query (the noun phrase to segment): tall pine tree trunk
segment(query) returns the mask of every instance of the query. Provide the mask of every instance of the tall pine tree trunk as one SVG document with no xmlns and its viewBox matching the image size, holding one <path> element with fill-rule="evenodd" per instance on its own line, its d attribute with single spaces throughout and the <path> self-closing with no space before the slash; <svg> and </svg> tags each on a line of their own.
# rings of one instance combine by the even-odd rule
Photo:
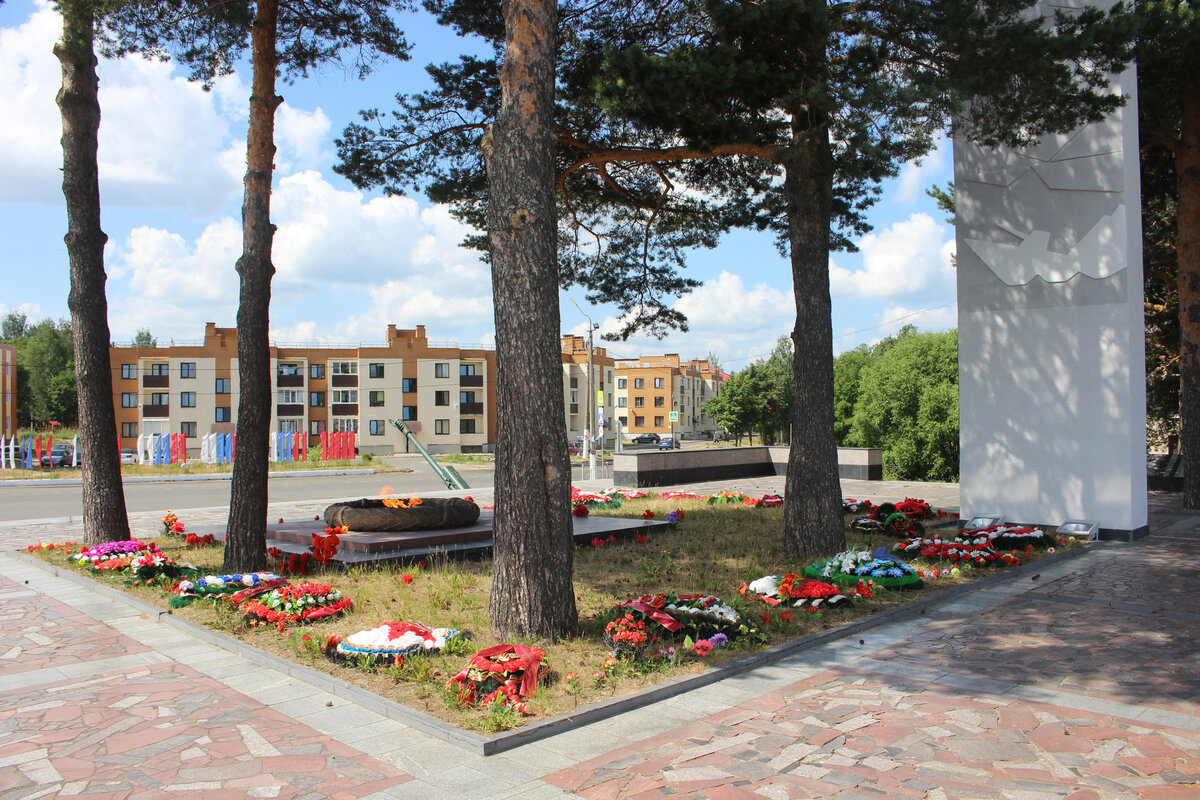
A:
<svg viewBox="0 0 1200 800">
<path fill-rule="evenodd" d="M 788 206 L 789 244 L 797 317 L 793 334 L 795 399 L 793 404 L 791 440 L 784 503 L 784 550 L 792 558 L 844 549 L 845 540 L 835 438 L 831 306 L 829 275 L 829 254 L 833 164 L 827 129 L 823 125 L 803 130 L 797 121 L 793 129 L 794 144 L 807 153 L 785 164 L 785 193 Z"/>
<path fill-rule="evenodd" d="M 569 508 L 570 470 L 563 424 L 564 410 L 561 383 L 554 152 L 554 75 L 556 11 L 555 0 L 508 0 L 503 6 L 507 43 L 501 77 L 502 99 L 500 112 L 483 147 L 487 158 L 489 202 L 488 221 L 497 343 L 497 458 L 495 476 L 494 562 L 490 610 L 491 623 L 498 633 L 553 638 L 574 633 L 578 622 L 573 586 L 572 518 Z"/>
<path fill-rule="evenodd" d="M 239 310 L 237 315 L 239 388 L 236 458 L 233 471 L 224 565 L 226 572 L 261 571 L 266 565 L 266 518 L 268 495 L 268 439 L 272 400 L 269 349 L 269 313 L 271 282 L 274 271 L 271 256 L 274 227 L 270 220 L 270 207 L 273 161 L 276 150 L 273 138 L 275 110 L 283 100 L 275 94 L 277 60 L 276 43 L 278 0 L 258 0 L 251 38 L 253 75 L 247 148 L 247 172 L 244 180 L 243 223 L 243 252 L 236 265 L 240 280 Z"/>
<path fill-rule="evenodd" d="M 121 475 L 113 397 L 103 251 L 107 238 L 101 228 L 98 177 L 98 136 L 100 113 L 94 41 L 94 6 L 90 0 L 64 0 L 60 6 L 64 25 L 63 41 L 53 47 L 62 67 L 62 85 L 57 97 L 62 119 L 63 189 L 68 215 L 68 230 L 65 239 L 70 264 L 70 289 L 68 301 L 71 314 L 79 420 L 79 444 L 82 450 L 82 488 L 85 543 L 128 540 L 130 535 Z"/>
</svg>

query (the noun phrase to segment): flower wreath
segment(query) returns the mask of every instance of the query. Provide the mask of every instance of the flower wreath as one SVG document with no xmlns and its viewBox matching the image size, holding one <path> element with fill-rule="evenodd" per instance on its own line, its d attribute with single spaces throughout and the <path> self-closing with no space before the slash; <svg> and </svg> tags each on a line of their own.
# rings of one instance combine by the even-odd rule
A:
<svg viewBox="0 0 1200 800">
<path fill-rule="evenodd" d="M 96 546 L 82 550 L 75 559 L 85 566 L 90 566 L 95 569 L 120 569 L 128 565 L 131 556 L 143 551 L 157 551 L 157 546 L 153 543 L 146 543 L 131 539 L 122 541 L 106 542 Z M 119 567 L 109 566 L 102 567 L 98 565 L 122 559 L 127 559 L 125 564 Z"/>
<path fill-rule="evenodd" d="M 372 629 L 359 631 L 343 639 L 337 643 L 334 655 L 342 659 L 354 659 L 365 657 L 373 661 L 393 660 L 397 657 L 415 653 L 442 650 L 449 640 L 465 635 L 462 631 L 446 628 L 432 628 L 420 623 L 400 621 L 384 623 Z"/>
<path fill-rule="evenodd" d="M 744 493 L 738 492 L 719 492 L 707 497 L 707 504 L 739 504 L 745 502 L 747 497 Z"/>
<path fill-rule="evenodd" d="M 935 538 L 913 538 L 893 545 L 895 550 L 933 560 L 952 561 L 979 566 L 1001 566 L 1013 563 L 1012 556 L 1003 556 L 989 545 L 958 541 L 945 541 Z M 1017 558 L 1016 563 L 1021 563 Z"/>
<path fill-rule="evenodd" d="M 526 702 L 535 692 L 538 680 L 539 670 L 545 668 L 544 653 L 538 648 L 519 645 L 502 644 L 486 648 L 473 655 L 464 669 L 446 683 L 447 689 L 456 690 L 460 701 L 469 704 L 489 704 L 508 705 L 521 714 L 529 714 Z"/>
<path fill-rule="evenodd" d="M 744 623 L 740 614 L 715 595 L 681 595 L 674 593 L 659 593 L 625 601 L 621 607 L 630 609 L 636 619 L 656 623 L 667 631 L 667 635 L 687 635 L 694 639 L 707 638 L 714 633 L 724 633 L 729 637 L 750 632 L 750 628 Z"/>
<path fill-rule="evenodd" d="M 249 599 L 242 603 L 241 608 L 243 615 L 252 625 L 266 623 L 274 624 L 280 627 L 286 624 L 305 622 L 339 614 L 353 605 L 351 601 L 329 585 L 308 582 L 295 585 L 286 585 L 275 588 L 263 596 Z"/>
<path fill-rule="evenodd" d="M 223 575 L 209 575 L 192 580 L 181 580 L 176 588 L 176 596 L 170 600 L 169 607 L 176 608 L 186 606 L 199 599 L 231 598 L 238 594 L 238 602 L 243 601 L 253 596 L 284 585 L 286 580 L 274 572 L 255 572 Z"/>
<path fill-rule="evenodd" d="M 739 587 L 739 592 L 745 597 L 753 597 L 773 606 L 789 602 L 793 607 L 804 608 L 811 607 L 815 609 L 823 607 L 840 608 L 853 606 L 853 602 L 849 597 L 842 595 L 839 586 L 788 572 L 782 579 L 772 575 L 761 578 L 749 584 L 742 583 Z"/>
<path fill-rule="evenodd" d="M 911 565 L 886 556 L 886 548 L 880 547 L 874 553 L 851 549 L 827 559 L 817 561 L 804 569 L 804 576 L 840 583 L 852 583 L 861 578 L 873 578 L 878 585 L 896 589 L 917 588 L 923 585 L 920 577 Z"/>
<path fill-rule="evenodd" d="M 572 485 L 571 490 L 571 501 L 573 505 L 582 504 L 588 507 L 593 507 L 602 506 L 612 508 L 620 508 L 621 502 L 614 497 L 607 494 L 584 491 Z"/>
<path fill-rule="evenodd" d="M 1002 524 L 991 526 L 986 528 L 963 531 L 962 537 L 975 539 L 986 536 L 994 548 L 1001 550 L 1007 550 L 1015 548 L 1023 548 L 1029 545 L 1036 547 L 1049 547 L 1055 544 L 1054 537 L 1037 528 Z"/>
<path fill-rule="evenodd" d="M 843 506 L 843 512 L 849 514 L 853 513 L 855 514 L 861 511 L 868 512 L 874 507 L 870 500 L 857 500 L 853 498 L 844 498 L 842 502 Z"/>
</svg>

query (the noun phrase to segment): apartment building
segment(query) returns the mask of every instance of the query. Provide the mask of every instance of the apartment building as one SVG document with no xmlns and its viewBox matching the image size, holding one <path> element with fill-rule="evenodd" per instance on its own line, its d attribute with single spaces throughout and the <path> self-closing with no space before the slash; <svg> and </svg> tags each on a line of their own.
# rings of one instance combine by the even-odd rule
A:
<svg viewBox="0 0 1200 800">
<path fill-rule="evenodd" d="M 710 398 L 721 393 L 723 375 L 702 358 L 684 361 L 675 353 L 659 356 L 642 356 L 636 359 L 615 359 L 616 382 L 614 415 L 621 423 L 622 433 L 627 437 L 649 432 L 682 436 L 702 435 L 719 427 L 719 422 L 703 413 L 703 405 Z"/>
<path fill-rule="evenodd" d="M 314 437 L 325 431 L 355 431 L 360 452 L 380 454 L 405 451 L 407 442 L 389 420 L 403 419 L 423 445 L 432 452 L 480 452 L 491 449 L 495 441 L 495 352 L 487 348 L 430 343 L 423 325 L 410 330 L 388 325 L 386 341 L 347 347 L 274 344 L 270 350 L 273 393 L 271 429 L 280 432 L 305 432 Z M 232 432 L 236 428 L 239 391 L 236 328 L 220 328 L 208 322 L 203 341 L 151 348 L 113 347 L 110 352 L 117 417 L 123 447 L 134 447 L 139 434 L 183 433 L 189 442 L 189 454 L 197 454 L 203 434 Z"/>
<path fill-rule="evenodd" d="M 11 436 L 15 435 L 17 430 L 17 352 L 15 347 L 0 344 L 0 435 Z"/>
<path fill-rule="evenodd" d="M 568 443 L 580 442 L 585 430 L 597 431 L 600 418 L 605 420 L 605 439 L 611 441 L 613 424 L 615 373 L 615 360 L 607 354 L 606 347 L 593 347 L 591 353 L 591 371 L 589 377 L 589 346 L 587 337 L 576 335 L 564 335 L 561 340 L 564 400 Z"/>
</svg>

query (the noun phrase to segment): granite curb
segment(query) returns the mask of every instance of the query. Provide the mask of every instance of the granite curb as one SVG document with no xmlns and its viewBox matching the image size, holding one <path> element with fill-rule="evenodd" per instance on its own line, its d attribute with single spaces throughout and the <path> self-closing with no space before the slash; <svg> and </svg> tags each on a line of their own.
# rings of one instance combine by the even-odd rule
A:
<svg viewBox="0 0 1200 800">
<path fill-rule="evenodd" d="M 1111 548 L 1103 542 L 1094 542 L 1082 547 L 1057 553 L 1047 559 L 1010 568 L 938 592 L 933 595 L 734 660 L 694 675 L 684 676 L 623 697 L 595 703 L 571 713 L 524 726 L 513 731 L 487 737 L 469 732 L 332 676 L 269 653 L 195 623 L 175 617 L 169 611 L 95 581 L 86 576 L 19 552 L 10 553 L 15 559 L 86 588 L 262 666 L 272 668 L 317 688 L 340 696 L 378 714 L 482 756 L 493 755 L 629 712 L 779 661 L 802 650 L 850 636 L 889 623 L 903 621 L 977 591 L 985 591 L 1043 569 L 1049 563 L 1059 563 Z"/>
<path fill-rule="evenodd" d="M 212 473 L 208 474 L 167 476 L 131 476 L 122 478 L 122 483 L 151 483 L 189 481 L 228 481 L 232 479 L 232 473 Z M 267 478 L 318 477 L 377 474 L 374 468 L 348 468 L 333 470 L 294 470 L 269 472 Z M 0 487 L 11 487 L 26 486 L 38 488 L 46 487 L 81 486 L 83 481 L 79 478 L 34 478 L 22 480 L 0 480 Z"/>
</svg>

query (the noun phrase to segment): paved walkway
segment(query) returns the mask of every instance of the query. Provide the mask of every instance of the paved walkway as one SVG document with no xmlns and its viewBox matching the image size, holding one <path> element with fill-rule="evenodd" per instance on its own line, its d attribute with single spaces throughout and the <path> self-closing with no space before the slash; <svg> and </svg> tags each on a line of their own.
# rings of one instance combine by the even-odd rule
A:
<svg viewBox="0 0 1200 800">
<path fill-rule="evenodd" d="M 0 798 L 82 795 L 91 798 L 219 797 L 340 798 L 444 797 L 513 798 L 587 797 L 798 798 L 1192 798 L 1200 793 L 1200 518 L 1154 510 L 1150 539 L 1132 544 L 1107 543 L 1078 558 L 1045 567 L 1038 575 L 970 594 L 915 620 L 886 625 L 678 697 L 497 756 L 479 757 L 187 635 L 82 587 L 0 554 Z M 42 539 L 79 538 L 76 525 L 30 523 L 0 526 L 0 543 L 8 550 Z M 909 493 L 949 507 L 958 487 L 845 485 L 847 495 L 898 499 Z M 273 516 L 312 513 L 316 502 L 272 509 Z M 133 527 L 149 533 L 160 515 L 140 515 Z M 186 512 L 189 523 L 220 510 Z M 742 491 L 772 490 L 768 482 Z"/>
</svg>

